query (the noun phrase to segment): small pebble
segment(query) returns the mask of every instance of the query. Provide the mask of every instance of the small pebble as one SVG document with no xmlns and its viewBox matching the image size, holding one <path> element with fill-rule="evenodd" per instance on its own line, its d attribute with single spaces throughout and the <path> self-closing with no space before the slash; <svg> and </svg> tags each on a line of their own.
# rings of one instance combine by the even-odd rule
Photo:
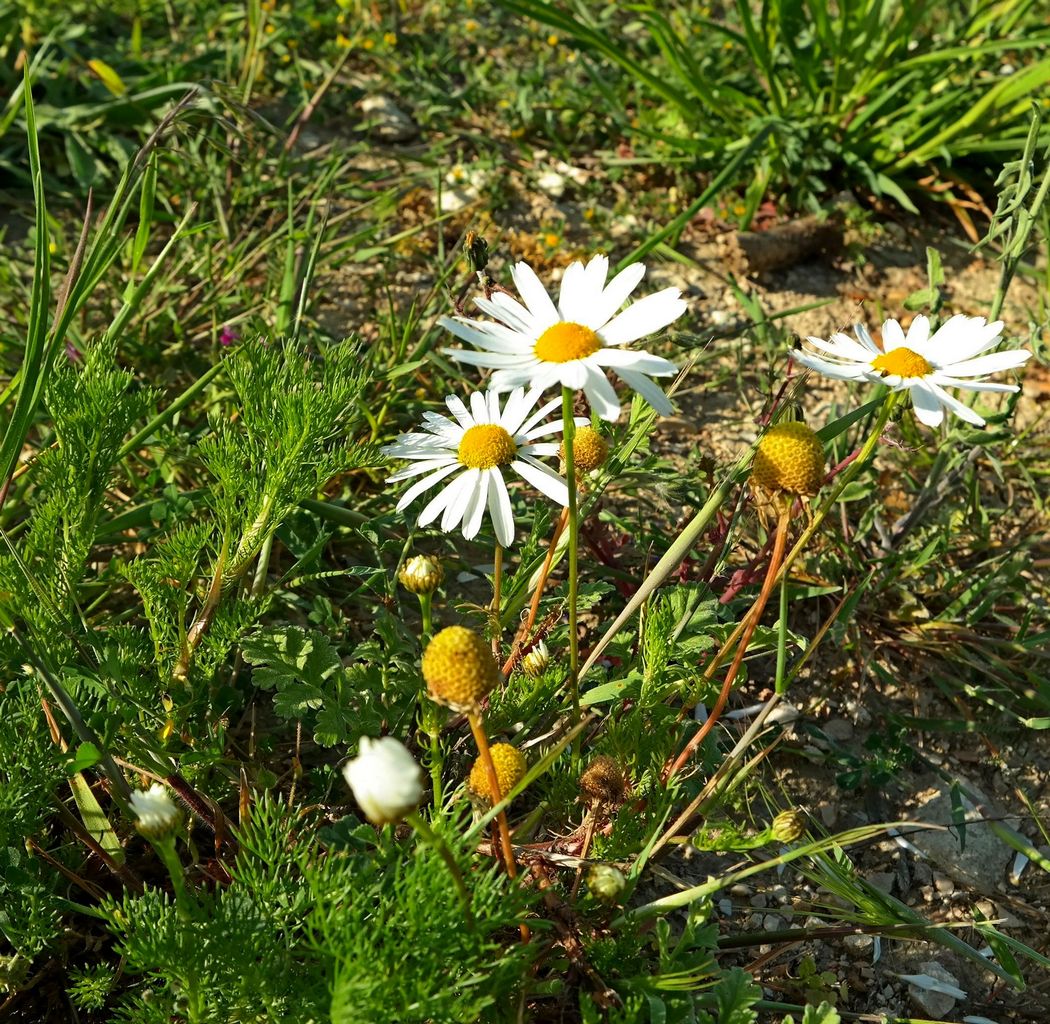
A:
<svg viewBox="0 0 1050 1024">
<path fill-rule="evenodd" d="M 828 738 L 836 742 L 846 742 L 853 738 L 854 732 L 854 728 L 852 724 L 846 720 L 841 718 L 834 718 L 827 721 L 823 726 L 823 731 Z"/>
<path fill-rule="evenodd" d="M 749 899 L 749 904 L 756 909 L 765 909 L 768 905 L 768 899 L 766 895 L 762 893 L 760 893 L 753 896 Z"/>
<path fill-rule="evenodd" d="M 870 958 L 874 944 L 873 936 L 865 934 L 852 934 L 846 936 L 843 940 L 843 946 L 849 955 L 854 959 Z"/>
<path fill-rule="evenodd" d="M 955 890 L 955 884 L 953 880 L 943 875 L 934 873 L 934 885 L 938 893 L 945 895 L 952 894 Z"/>
</svg>

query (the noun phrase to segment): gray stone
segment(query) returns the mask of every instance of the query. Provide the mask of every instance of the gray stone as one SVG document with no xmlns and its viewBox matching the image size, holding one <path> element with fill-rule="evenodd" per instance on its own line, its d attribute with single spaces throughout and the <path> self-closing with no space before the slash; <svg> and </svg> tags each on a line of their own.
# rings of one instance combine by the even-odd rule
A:
<svg viewBox="0 0 1050 1024">
<path fill-rule="evenodd" d="M 938 893 L 945 895 L 953 893 L 956 887 L 956 883 L 950 878 L 938 873 L 934 873 L 934 885 Z"/>
<path fill-rule="evenodd" d="M 765 909 L 768 905 L 768 899 L 766 895 L 762 893 L 759 893 L 750 898 L 749 903 L 753 908 L 760 909 Z"/>
<path fill-rule="evenodd" d="M 777 914 L 768 914 L 763 917 L 762 924 L 763 930 L 769 932 L 775 932 L 784 929 L 785 925 L 785 920 Z"/>
<path fill-rule="evenodd" d="M 380 139 L 391 142 L 402 142 L 410 140 L 418 134 L 418 128 L 411 118 L 387 95 L 380 93 L 367 96 L 359 102 L 358 106 L 365 118 L 367 128 Z"/>
<path fill-rule="evenodd" d="M 1006 827 L 1017 829 L 1019 822 L 1015 819 L 1006 818 L 973 787 L 968 786 L 982 806 L 982 810 L 974 809 L 966 813 L 965 849 L 961 850 L 956 831 L 938 828 L 910 831 L 907 837 L 933 864 L 936 869 L 956 882 L 993 896 L 1006 877 L 1007 869 L 1013 858 L 1013 850 L 996 836 L 982 819 L 987 815 L 1005 818 Z M 951 825 L 953 820 L 951 801 L 948 791 L 937 781 L 936 787 L 922 793 L 914 814 L 916 821 L 942 826 Z"/>
<path fill-rule="evenodd" d="M 935 1020 L 942 1020 L 952 1011 L 956 1004 L 956 998 L 946 993 L 930 990 L 914 984 L 909 984 L 909 995 L 914 1004 L 925 1014 Z M 930 961 L 919 964 L 919 972 L 955 988 L 959 988 L 959 981 L 937 962 Z"/>
<path fill-rule="evenodd" d="M 874 946 L 874 940 L 871 935 L 863 934 L 852 934 L 844 937 L 843 946 L 849 956 L 854 959 L 865 959 L 871 957 Z"/>
<path fill-rule="evenodd" d="M 846 742 L 853 738 L 854 732 L 854 726 L 848 721 L 841 718 L 833 718 L 823 724 L 823 731 L 828 738 L 836 742 Z"/>
</svg>

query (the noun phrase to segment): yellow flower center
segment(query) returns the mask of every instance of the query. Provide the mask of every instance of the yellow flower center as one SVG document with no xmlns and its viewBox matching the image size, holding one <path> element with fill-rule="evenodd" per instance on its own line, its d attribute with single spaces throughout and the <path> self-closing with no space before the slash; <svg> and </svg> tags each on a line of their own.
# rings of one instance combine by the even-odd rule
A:
<svg viewBox="0 0 1050 1024">
<path fill-rule="evenodd" d="M 546 362 L 563 363 L 587 357 L 601 348 L 601 342 L 597 334 L 586 326 L 571 321 L 562 321 L 553 325 L 543 332 L 535 344 L 534 353 L 539 360 Z"/>
<path fill-rule="evenodd" d="M 752 485 L 768 492 L 787 492 L 798 495 L 813 495 L 818 491 L 823 481 L 825 462 L 823 446 L 814 432 L 802 422 L 784 422 L 771 427 L 761 438 L 753 461 L 751 479 Z"/>
<path fill-rule="evenodd" d="M 459 463 L 471 468 L 486 469 L 506 465 L 512 461 L 517 453 L 517 447 L 512 437 L 503 427 L 493 424 L 484 424 L 471 427 L 464 434 L 459 444 L 457 455 Z"/>
<path fill-rule="evenodd" d="M 906 347 L 899 347 L 875 358 L 872 362 L 872 368 L 879 371 L 884 375 L 898 375 L 904 378 L 921 377 L 931 372 L 932 366 L 921 356 Z"/>
</svg>

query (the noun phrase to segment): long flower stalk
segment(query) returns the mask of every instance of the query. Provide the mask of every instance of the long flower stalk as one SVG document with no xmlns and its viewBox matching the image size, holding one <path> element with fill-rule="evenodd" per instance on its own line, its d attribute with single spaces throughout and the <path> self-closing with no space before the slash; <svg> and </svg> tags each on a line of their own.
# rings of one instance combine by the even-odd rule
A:
<svg viewBox="0 0 1050 1024">
<path fill-rule="evenodd" d="M 579 686 L 579 650 L 577 610 L 578 588 L 578 496 L 576 486 L 573 443 L 575 432 L 573 413 L 574 392 L 564 385 L 562 389 L 563 441 L 565 468 L 565 475 L 568 491 L 568 578 L 569 684 L 572 702 L 572 725 L 577 724 L 580 715 Z"/>
</svg>

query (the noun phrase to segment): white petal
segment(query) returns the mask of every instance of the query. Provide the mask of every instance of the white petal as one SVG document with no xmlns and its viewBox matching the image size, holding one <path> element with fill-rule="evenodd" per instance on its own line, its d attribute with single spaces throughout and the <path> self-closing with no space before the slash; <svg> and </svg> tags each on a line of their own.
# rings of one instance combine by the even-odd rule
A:
<svg viewBox="0 0 1050 1024">
<path fill-rule="evenodd" d="M 883 352 L 888 352 L 905 345 L 906 341 L 904 332 L 899 322 L 893 319 L 888 319 L 883 323 L 881 335 Z"/>
<path fill-rule="evenodd" d="M 854 327 L 854 332 L 858 340 L 868 353 L 877 355 L 882 353 L 875 343 L 865 325 L 858 322 Z"/>
<path fill-rule="evenodd" d="M 488 489 L 488 477 L 494 470 L 482 470 L 477 484 L 472 492 L 463 520 L 463 535 L 465 539 L 473 539 L 479 532 L 486 505 Z"/>
<path fill-rule="evenodd" d="M 562 320 L 577 323 L 585 323 L 589 309 L 593 307 L 593 299 L 588 288 L 587 272 L 583 263 L 576 260 L 565 269 L 561 283 L 558 304 L 559 315 Z"/>
<path fill-rule="evenodd" d="M 975 356 L 997 344 L 1004 325 L 1002 321 L 987 323 L 983 317 L 973 317 L 957 314 L 944 323 L 931 338 L 927 348 L 926 358 L 938 365 L 965 360 Z"/>
<path fill-rule="evenodd" d="M 442 317 L 437 323 L 460 339 L 487 351 L 503 353 L 517 353 L 528 349 L 528 339 L 517 333 L 509 331 L 498 324 L 484 324 L 480 322 Z M 501 331 L 509 337 L 499 335 Z"/>
<path fill-rule="evenodd" d="M 501 393 L 512 390 L 516 387 L 524 385 L 531 386 L 541 365 L 537 362 L 532 364 L 520 365 L 516 367 L 495 370 L 489 382 L 490 389 Z"/>
<path fill-rule="evenodd" d="M 497 425 L 501 423 L 502 415 L 499 399 L 497 392 L 490 390 L 486 394 L 489 422 Z"/>
<path fill-rule="evenodd" d="M 561 447 L 560 443 L 550 442 L 541 442 L 537 443 L 531 443 L 518 447 L 518 454 L 521 456 L 530 455 L 536 457 L 548 457 L 557 455 Z"/>
<path fill-rule="evenodd" d="M 569 494 L 566 482 L 550 468 L 530 457 L 523 457 L 512 462 L 511 467 L 524 479 L 542 493 L 549 497 L 563 507 L 568 506 Z"/>
<path fill-rule="evenodd" d="M 408 488 L 398 501 L 396 511 L 401 512 L 418 496 L 448 476 L 459 466 L 459 462 L 453 462 L 437 470 Z"/>
<path fill-rule="evenodd" d="M 596 367 L 590 367 L 584 387 L 587 398 L 594 412 L 602 419 L 608 421 L 615 421 L 620 415 L 620 404 L 615 391 L 601 369 Z M 619 354 L 628 354 L 615 350 L 611 350 Z"/>
<path fill-rule="evenodd" d="M 680 317 L 687 307 L 677 288 L 670 288 L 647 296 L 634 303 L 603 327 L 598 333 L 607 345 L 625 344 L 658 331 Z"/>
<path fill-rule="evenodd" d="M 870 365 L 866 363 L 844 364 L 832 363 L 817 356 L 798 350 L 793 350 L 792 357 L 795 361 L 806 367 L 832 379 L 847 380 L 857 380 L 864 379 L 866 374 L 870 373 Z"/>
<path fill-rule="evenodd" d="M 462 477 L 458 477 L 440 491 L 424 508 L 417 519 L 417 526 L 422 527 L 428 525 L 444 511 L 450 500 L 454 499 Z"/>
<path fill-rule="evenodd" d="M 614 348 L 603 348 L 590 357 L 592 361 L 600 366 L 631 369 L 652 376 L 668 376 L 677 373 L 677 367 L 667 359 L 643 351 Z"/>
<path fill-rule="evenodd" d="M 954 376 L 976 376 L 999 372 L 1020 366 L 1030 358 L 1032 353 L 1026 350 L 1016 349 L 989 354 L 961 362 L 944 365 L 940 368 L 944 373 Z"/>
<path fill-rule="evenodd" d="M 908 389 L 911 396 L 916 417 L 922 423 L 931 427 L 938 427 L 943 420 L 943 407 L 933 392 L 920 382 Z"/>
<path fill-rule="evenodd" d="M 560 419 L 548 423 L 542 424 L 529 432 L 527 438 L 530 443 L 539 438 L 562 432 L 564 427 L 563 421 Z"/>
<path fill-rule="evenodd" d="M 976 392 L 1009 393 L 1015 393 L 1020 390 L 1019 386 L 1012 384 L 1006 384 L 995 382 L 977 381 L 955 378 L 939 372 L 928 374 L 927 379 L 941 385 Z"/>
<path fill-rule="evenodd" d="M 503 547 L 508 547 L 513 543 L 514 535 L 514 523 L 513 514 L 507 489 L 500 470 L 496 469 L 488 475 L 488 506 L 496 538 Z"/>
<path fill-rule="evenodd" d="M 457 396 L 446 396 L 446 404 L 459 424 L 465 430 L 475 425 L 475 424 L 464 404 Z"/>
<path fill-rule="evenodd" d="M 449 499 L 441 519 L 441 529 L 445 532 L 449 532 L 460 524 L 468 510 L 473 496 L 478 487 L 481 475 L 481 470 L 476 468 L 469 468 L 450 486 L 449 490 L 454 490 L 454 494 Z"/>
<path fill-rule="evenodd" d="M 559 363 L 539 362 L 531 372 L 530 381 L 531 386 L 544 390 L 553 386 L 562 387 L 562 369 L 566 364 Z"/>
<path fill-rule="evenodd" d="M 609 258 L 604 254 L 600 253 L 593 256 L 586 266 L 586 287 L 588 292 L 595 300 L 601 295 L 605 286 L 609 268 Z"/>
<path fill-rule="evenodd" d="M 561 319 L 555 306 L 537 275 L 528 264 L 523 261 L 516 264 L 512 269 L 512 276 L 517 289 L 533 317 L 535 327 L 541 331 L 557 322 Z"/>
<path fill-rule="evenodd" d="M 909 349 L 919 355 L 925 356 L 930 338 L 930 320 L 925 315 L 919 314 L 914 317 L 908 329 L 906 341 Z"/>
<path fill-rule="evenodd" d="M 588 313 L 586 325 L 597 331 L 601 330 L 618 311 L 645 275 L 646 269 L 644 264 L 636 263 L 630 265 L 614 277 L 604 289 L 594 307 Z"/>
<path fill-rule="evenodd" d="M 555 364 L 558 368 L 557 378 L 563 386 L 575 390 L 581 390 L 587 381 L 588 371 L 586 360 L 580 359 L 570 361 L 565 363 Z"/>
<path fill-rule="evenodd" d="M 674 411 L 673 407 L 663 391 L 647 377 L 632 370 L 622 369 L 616 369 L 616 373 L 627 385 L 649 403 L 655 411 L 662 415 L 672 415 Z"/>
<path fill-rule="evenodd" d="M 484 368 L 491 368 L 498 369 L 519 367 L 522 363 L 523 356 L 519 355 L 486 351 L 475 351 L 456 349 L 441 349 L 442 354 L 454 359 L 459 362 Z"/>
<path fill-rule="evenodd" d="M 479 425 L 490 423 L 489 410 L 484 393 L 479 392 L 475 392 L 470 395 L 470 408 L 474 422 Z"/>
<path fill-rule="evenodd" d="M 927 380 L 926 385 L 933 393 L 941 403 L 945 405 L 963 420 L 977 426 L 985 426 L 985 420 L 972 409 L 931 381 Z"/>
<path fill-rule="evenodd" d="M 852 362 L 870 362 L 873 354 L 878 354 L 877 350 L 873 352 L 842 333 L 836 333 L 826 341 L 809 335 L 806 340 L 814 347 L 827 354 L 837 356 L 844 360 Z"/>
<path fill-rule="evenodd" d="M 499 420 L 500 425 L 513 437 L 518 431 L 530 408 L 524 387 L 518 387 L 511 392 L 504 406 L 502 414 Z"/>
<path fill-rule="evenodd" d="M 535 411 L 526 422 L 521 425 L 518 432 L 528 438 L 540 435 L 534 434 L 534 429 L 553 411 L 560 408 L 562 403 L 560 397 L 549 401 Z M 538 387 L 528 393 L 533 396 L 533 402 L 537 400 L 542 392 Z"/>
<path fill-rule="evenodd" d="M 422 460 L 398 472 L 387 478 L 387 483 L 395 483 L 421 475 L 450 464 L 455 464 L 457 460 L 453 453 L 445 453 L 444 457 Z"/>
<path fill-rule="evenodd" d="M 497 291 L 492 293 L 491 298 L 478 297 L 474 299 L 475 304 L 484 312 L 501 321 L 509 327 L 528 335 L 533 335 L 536 330 L 535 321 L 531 313 L 511 296 L 504 292 Z"/>
</svg>

